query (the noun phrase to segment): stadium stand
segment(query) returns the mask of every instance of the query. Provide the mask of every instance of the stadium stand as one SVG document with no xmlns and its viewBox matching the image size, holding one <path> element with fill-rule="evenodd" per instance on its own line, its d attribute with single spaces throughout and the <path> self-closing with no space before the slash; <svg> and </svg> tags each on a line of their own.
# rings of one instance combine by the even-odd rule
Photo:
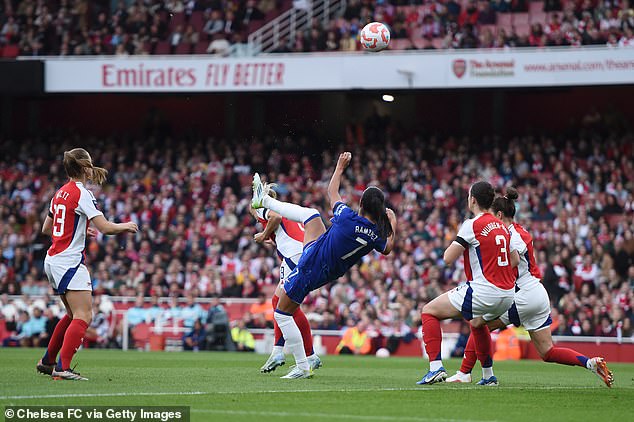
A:
<svg viewBox="0 0 634 422">
<path fill-rule="evenodd" d="M 84 0 L 54 2 L 42 0 L 4 0 L 0 5 L 0 57 L 58 55 L 89 55 L 210 54 L 227 55 L 231 45 L 244 45 L 247 36 L 291 7 L 305 7 L 304 2 L 292 2 L 288 0 L 192 0 L 188 1 L 130 0 L 89 2 Z M 361 27 L 369 21 L 383 21 L 391 27 L 393 38 L 392 49 L 491 48 L 597 45 L 634 47 L 634 7 L 630 0 L 596 2 L 564 0 L 526 1 L 424 0 L 350 0 L 342 18 L 317 21 L 294 41 L 280 42 L 275 52 L 348 51 L 358 49 L 357 35 Z"/>
<path fill-rule="evenodd" d="M 112 311 L 130 309 L 133 301 L 113 303 L 109 296 L 152 296 L 152 303 L 140 303 L 129 319 L 144 331 L 159 318 L 167 325 L 190 330 L 196 319 L 212 322 L 219 305 L 213 297 L 222 297 L 228 319 L 254 329 L 272 326 L 267 302 L 278 279 L 273 251 L 257 245 L 251 240 L 258 227 L 248 213 L 251 173 L 258 170 L 279 183 L 278 193 L 289 201 L 317 206 L 326 217 L 329 213 L 324 190 L 336 155 L 322 144 L 303 138 L 253 138 L 250 143 L 199 138 L 173 140 L 159 134 L 144 141 L 84 138 L 70 133 L 4 142 L 0 166 L 0 340 L 6 345 L 37 344 L 52 328 L 60 310 L 41 270 L 49 239 L 39 233 L 49 199 L 65 179 L 59 158 L 62 151 L 78 143 L 90 150 L 96 162 L 110 169 L 109 181 L 103 189 L 93 188 L 102 210 L 111 218 L 137 221 L 141 228 L 139 235 L 92 239 L 86 251 L 97 297 L 91 342 L 101 347 L 118 344 L 122 330 Z M 453 239 L 464 214 L 468 185 L 478 178 L 488 179 L 499 189 L 512 184 L 520 190 L 518 218 L 533 234 L 539 262 L 553 306 L 554 334 L 632 337 L 634 294 L 634 156 L 632 134 L 614 114 L 588 114 L 578 130 L 556 138 L 546 134 L 474 139 L 405 134 L 387 120 L 369 119 L 349 133 L 348 144 L 355 156 L 341 193 L 353 205 L 368 184 L 382 185 L 400 219 L 402 240 L 391 256 L 366 259 L 336 284 L 312 293 L 303 305 L 315 329 L 337 329 L 364 321 L 374 336 L 409 338 L 419 327 L 421 305 L 463 280 L 462 262 L 449 268 L 440 262 L 443 249 Z M 200 309 L 191 297 L 208 298 Z M 133 340 L 149 333 L 132 333 Z M 172 339 L 181 342 L 182 331 Z"/>
</svg>

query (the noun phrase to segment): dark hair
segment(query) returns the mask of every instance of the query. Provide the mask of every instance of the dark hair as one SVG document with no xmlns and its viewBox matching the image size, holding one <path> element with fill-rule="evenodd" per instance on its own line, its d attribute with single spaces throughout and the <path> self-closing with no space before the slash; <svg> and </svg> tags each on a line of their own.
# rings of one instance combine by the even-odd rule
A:
<svg viewBox="0 0 634 422">
<path fill-rule="evenodd" d="M 393 229 L 386 213 L 385 197 L 382 191 L 378 188 L 374 186 L 370 186 L 364 191 L 360 202 L 360 206 L 363 213 L 371 217 L 378 227 L 378 233 L 381 238 L 385 239 L 393 234 Z"/>
<path fill-rule="evenodd" d="M 519 198 L 518 191 L 514 188 L 510 187 L 506 189 L 506 196 L 498 196 L 493 202 L 491 208 L 494 213 L 501 212 L 507 218 L 513 219 L 516 211 L 515 206 L 515 201 Z"/>
<path fill-rule="evenodd" d="M 495 196 L 495 193 L 493 187 L 489 182 L 484 181 L 480 181 L 473 184 L 470 191 L 472 197 L 474 197 L 480 208 L 485 209 L 485 210 L 490 208 Z"/>
</svg>

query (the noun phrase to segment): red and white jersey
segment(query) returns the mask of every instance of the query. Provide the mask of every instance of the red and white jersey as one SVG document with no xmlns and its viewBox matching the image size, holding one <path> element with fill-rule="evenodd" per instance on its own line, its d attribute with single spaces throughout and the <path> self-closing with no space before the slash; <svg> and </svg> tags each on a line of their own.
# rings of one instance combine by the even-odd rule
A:
<svg viewBox="0 0 634 422">
<path fill-rule="evenodd" d="M 542 276 L 539 268 L 536 263 L 534 252 L 532 236 L 519 224 L 515 223 L 509 226 L 509 230 L 511 234 L 511 250 L 516 250 L 519 254 L 520 258 L 520 262 L 517 268 L 518 276 L 516 283 L 520 289 L 528 287 L 536 283 L 540 283 Z"/>
<path fill-rule="evenodd" d="M 271 238 L 276 244 L 278 254 L 282 260 L 296 260 L 298 255 L 301 255 L 303 251 L 304 227 L 302 223 L 295 222 L 282 217 L 282 221 Z M 269 210 L 264 208 L 256 210 L 258 220 L 265 228 L 268 223 L 268 218 Z"/>
<path fill-rule="evenodd" d="M 465 274 L 468 281 L 475 284 L 491 284 L 503 290 L 509 290 L 514 288 L 516 279 L 516 271 L 511 266 L 509 257 L 511 250 L 510 233 L 504 224 L 490 213 L 481 213 L 474 218 L 466 220 L 462 225 L 456 237 L 456 242 L 460 244 L 465 248 L 464 257 Z"/>
<path fill-rule="evenodd" d="M 92 193 L 85 188 L 81 182 L 70 181 L 58 190 L 51 201 L 49 215 L 53 219 L 52 236 L 52 244 L 47 253 L 47 259 L 50 264 L 66 266 L 70 268 L 77 266 L 83 261 L 86 237 L 89 220 L 103 214 L 97 209 L 95 199 Z"/>
</svg>

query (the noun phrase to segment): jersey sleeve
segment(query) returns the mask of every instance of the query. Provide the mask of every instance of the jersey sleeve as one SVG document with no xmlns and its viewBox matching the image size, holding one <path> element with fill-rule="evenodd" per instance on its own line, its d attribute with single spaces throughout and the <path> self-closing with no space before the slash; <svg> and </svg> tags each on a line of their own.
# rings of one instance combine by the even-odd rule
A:
<svg viewBox="0 0 634 422">
<path fill-rule="evenodd" d="M 333 217 L 331 220 L 335 225 L 341 221 L 351 217 L 355 215 L 356 213 L 344 203 L 339 201 L 334 205 L 333 210 Z"/>
<path fill-rule="evenodd" d="M 473 220 L 469 219 L 464 222 L 459 230 L 455 240 L 458 243 L 466 249 L 470 246 L 476 244 L 475 233 L 473 229 Z"/>
<path fill-rule="evenodd" d="M 387 240 L 383 239 L 380 236 L 374 243 L 374 249 L 379 252 L 382 253 L 384 252 L 387 245 Z"/>
<path fill-rule="evenodd" d="M 523 255 L 527 250 L 527 246 L 522 239 L 520 234 L 516 231 L 514 229 L 511 233 L 510 244 L 510 250 L 511 252 L 516 251 L 521 255 Z"/>
<path fill-rule="evenodd" d="M 83 214 L 90 220 L 98 216 L 103 215 L 103 213 L 97 209 L 96 201 L 93 195 L 88 191 L 82 188 L 81 191 L 77 209 Z"/>
<path fill-rule="evenodd" d="M 51 199 L 48 212 L 48 216 L 52 218 L 53 218 L 54 215 L 53 202 L 54 197 L 53 199 Z"/>
</svg>

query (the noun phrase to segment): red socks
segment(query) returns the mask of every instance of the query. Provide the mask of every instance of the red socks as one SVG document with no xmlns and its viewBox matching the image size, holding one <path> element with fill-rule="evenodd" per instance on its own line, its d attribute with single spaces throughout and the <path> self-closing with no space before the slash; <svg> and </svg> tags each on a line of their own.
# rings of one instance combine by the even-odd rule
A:
<svg viewBox="0 0 634 422">
<path fill-rule="evenodd" d="M 294 320 L 301 333 L 305 351 L 307 357 L 314 354 L 311 328 L 306 316 L 300 308 L 298 308 L 293 315 Z M 277 346 L 284 346 L 285 342 L 281 331 L 276 320 L 274 318 L 274 344 Z M 276 309 L 279 302 L 279 296 L 273 295 L 272 302 L 273 308 Z"/>
<path fill-rule="evenodd" d="M 70 369 L 70 364 L 74 355 L 79 347 L 81 346 L 88 325 L 85 321 L 78 319 L 73 319 L 67 329 L 65 334 L 60 356 L 61 360 L 62 370 Z"/>
<path fill-rule="evenodd" d="M 65 333 L 67 329 L 71 322 L 70 316 L 65 315 L 56 325 L 48 344 L 47 350 L 42 360 L 43 364 L 51 365 L 55 365 L 57 356 L 62 346 L 64 338 Z"/>
<path fill-rule="evenodd" d="M 492 346 L 491 335 L 488 327 L 486 325 L 476 328 L 472 326 L 471 329 L 472 334 L 471 335 L 474 341 L 475 348 L 477 359 L 480 361 L 482 368 L 487 368 L 492 367 L 493 363 L 492 358 Z"/>
<path fill-rule="evenodd" d="M 586 367 L 587 357 L 576 351 L 571 349 L 559 347 L 552 347 L 545 355 L 542 359 L 546 362 L 550 362 L 562 364 L 566 365 Z"/>
<path fill-rule="evenodd" d="M 423 340 L 426 351 L 430 361 L 434 361 L 441 360 L 441 351 L 442 333 L 440 328 L 440 324 L 438 319 L 430 314 L 422 313 L 422 320 Z"/>
<path fill-rule="evenodd" d="M 274 326 L 274 345 L 277 346 L 284 346 L 285 342 L 281 331 L 276 320 L 274 319 L 273 318 Z M 272 299 L 272 304 L 274 311 L 277 307 L 278 302 L 279 304 L 279 297 L 275 294 Z"/>
<path fill-rule="evenodd" d="M 464 357 L 460 368 L 460 372 L 465 373 L 465 374 L 470 373 L 475 365 L 477 359 L 476 355 L 474 338 L 473 335 L 470 335 L 464 350 Z"/>
</svg>

